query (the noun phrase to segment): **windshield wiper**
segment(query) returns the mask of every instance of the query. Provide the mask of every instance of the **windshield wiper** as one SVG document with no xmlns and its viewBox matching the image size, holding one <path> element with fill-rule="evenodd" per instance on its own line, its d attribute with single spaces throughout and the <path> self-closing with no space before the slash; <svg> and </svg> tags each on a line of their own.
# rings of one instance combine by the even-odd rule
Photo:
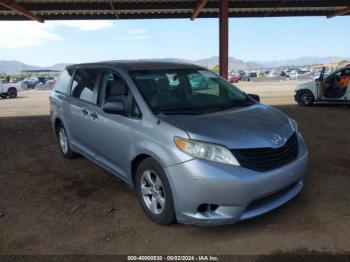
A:
<svg viewBox="0 0 350 262">
<path fill-rule="evenodd" d="M 201 114 L 214 112 L 228 109 L 234 107 L 238 107 L 247 106 L 251 105 L 255 103 L 253 100 L 249 99 L 243 99 L 245 100 L 236 101 L 226 104 L 217 104 L 201 106 L 193 107 L 171 108 L 158 108 L 154 110 L 155 115 L 156 114 Z"/>
<path fill-rule="evenodd" d="M 199 111 L 203 113 L 214 112 L 224 110 L 235 107 L 249 106 L 255 103 L 252 101 L 248 101 L 244 100 L 244 101 L 237 102 L 233 102 L 229 104 L 225 104 L 209 105 L 195 108 Z"/>
<path fill-rule="evenodd" d="M 195 110 L 191 110 L 185 109 L 178 108 L 180 109 L 164 109 L 154 110 L 154 113 L 157 114 L 166 114 L 164 115 L 169 114 L 197 114 L 201 113 Z"/>
</svg>

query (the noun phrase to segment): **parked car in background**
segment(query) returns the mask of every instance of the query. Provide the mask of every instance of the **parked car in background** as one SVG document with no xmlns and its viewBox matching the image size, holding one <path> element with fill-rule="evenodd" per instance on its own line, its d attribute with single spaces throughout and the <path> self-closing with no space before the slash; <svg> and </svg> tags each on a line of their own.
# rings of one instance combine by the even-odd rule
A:
<svg viewBox="0 0 350 262">
<path fill-rule="evenodd" d="M 280 76 L 284 77 L 288 77 L 290 76 L 286 73 L 288 72 L 282 71 L 281 71 Z"/>
<path fill-rule="evenodd" d="M 72 158 L 77 152 L 114 174 L 134 188 L 145 215 L 154 222 L 165 225 L 176 221 L 187 224 L 208 225 L 229 224 L 261 215 L 282 205 L 297 195 L 303 189 L 303 178 L 307 171 L 308 153 L 302 136 L 295 121 L 276 109 L 258 102 L 258 95 L 250 96 L 206 68 L 189 64 L 148 61 L 109 62 L 75 65 L 68 66 L 61 74 L 50 97 L 50 113 L 53 129 L 57 136 L 59 147 L 64 158 Z M 199 90 L 192 80 L 200 78 L 209 85 L 207 89 Z"/>
<path fill-rule="evenodd" d="M 257 77 L 260 78 L 261 78 L 265 77 L 265 73 L 261 71 L 257 73 Z"/>
<path fill-rule="evenodd" d="M 199 75 L 192 74 L 194 75 L 189 75 L 189 78 L 188 78 L 192 87 L 196 90 L 200 90 L 207 89 L 208 87 L 208 82 L 207 80 L 200 77 L 197 76 Z M 174 84 L 177 83 L 178 79 L 176 79 L 172 78 L 172 85 L 176 85 Z"/>
<path fill-rule="evenodd" d="M 239 79 L 240 81 L 241 75 L 241 74 L 235 71 L 231 71 L 228 76 L 228 81 L 231 83 L 238 83 Z"/>
<path fill-rule="evenodd" d="M 244 76 L 246 72 L 241 70 L 239 72 L 238 70 L 239 76 L 239 80 L 241 80 L 243 76 Z"/>
<path fill-rule="evenodd" d="M 38 83 L 37 79 L 25 79 L 22 83 L 22 88 L 32 89 L 36 87 L 34 86 Z"/>
<path fill-rule="evenodd" d="M 337 103 L 350 103 L 350 66 L 335 71 L 327 76 L 325 72 L 325 68 L 321 71 L 318 77 L 312 80 L 302 83 L 296 87 L 295 92 L 295 99 L 298 104 L 302 106 L 309 106 L 313 104 L 318 102 Z"/>
<path fill-rule="evenodd" d="M 281 76 L 281 72 L 274 70 L 273 71 L 269 71 L 271 72 L 266 76 L 269 77 L 277 77 Z"/>
<path fill-rule="evenodd" d="M 15 83 L 4 83 L 4 82 L 0 80 L 0 97 L 4 99 L 5 98 L 9 97 L 10 98 L 16 98 L 17 96 L 18 91 L 21 90 L 21 82 Z"/>
<path fill-rule="evenodd" d="M 289 75 L 290 79 L 294 79 L 294 80 L 303 78 L 306 79 L 311 75 L 311 72 L 310 71 L 298 70 L 295 70 L 291 71 Z"/>
<path fill-rule="evenodd" d="M 37 84 L 45 84 L 47 80 L 47 78 L 45 77 L 37 77 Z"/>
<path fill-rule="evenodd" d="M 254 72 L 245 72 L 245 74 L 243 75 L 241 75 L 241 81 L 251 81 L 252 78 L 256 78 L 257 76 L 258 75 Z"/>
</svg>

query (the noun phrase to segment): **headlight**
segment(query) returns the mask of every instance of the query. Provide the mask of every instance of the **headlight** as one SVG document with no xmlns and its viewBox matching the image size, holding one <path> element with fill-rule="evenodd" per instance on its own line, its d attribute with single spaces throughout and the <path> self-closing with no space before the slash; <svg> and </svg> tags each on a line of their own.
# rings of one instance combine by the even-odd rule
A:
<svg viewBox="0 0 350 262">
<path fill-rule="evenodd" d="M 298 131 L 298 125 L 296 121 L 294 119 L 290 118 L 289 119 L 289 120 L 292 126 L 297 133 Z"/>
<path fill-rule="evenodd" d="M 232 154 L 228 149 L 223 146 L 218 145 L 214 144 L 197 141 L 176 137 L 175 136 L 174 141 L 177 147 L 182 151 L 194 157 L 203 159 L 211 161 L 239 166 L 240 165 L 236 158 Z"/>
</svg>

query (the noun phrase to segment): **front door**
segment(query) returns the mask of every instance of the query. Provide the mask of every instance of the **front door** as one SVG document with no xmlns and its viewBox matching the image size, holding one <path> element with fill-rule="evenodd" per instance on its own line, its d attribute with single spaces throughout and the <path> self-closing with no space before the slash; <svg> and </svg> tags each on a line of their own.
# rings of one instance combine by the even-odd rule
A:
<svg viewBox="0 0 350 262">
<path fill-rule="evenodd" d="M 127 174 L 125 171 L 129 169 L 132 156 L 134 140 L 133 139 L 133 134 L 140 122 L 139 111 L 135 112 L 136 104 L 128 87 L 120 75 L 115 72 L 109 71 L 104 71 L 100 97 L 100 106 L 96 111 L 98 118 L 98 128 L 96 129 L 95 140 L 96 150 L 98 159 L 104 166 L 121 175 L 122 177 L 127 178 Z M 117 100 L 123 101 L 126 107 L 126 114 L 122 115 L 112 114 L 104 112 L 102 108 L 105 101 L 113 102 Z"/>
<path fill-rule="evenodd" d="M 345 68 L 338 71 L 337 71 L 326 78 L 324 82 L 324 98 L 330 100 L 341 100 L 348 99 L 350 76 L 350 68 Z"/>
</svg>

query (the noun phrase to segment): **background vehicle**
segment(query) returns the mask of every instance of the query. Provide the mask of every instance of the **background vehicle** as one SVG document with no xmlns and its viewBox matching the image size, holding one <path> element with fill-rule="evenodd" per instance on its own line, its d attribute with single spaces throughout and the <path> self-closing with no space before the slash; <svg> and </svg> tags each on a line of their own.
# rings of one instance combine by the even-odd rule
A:
<svg viewBox="0 0 350 262">
<path fill-rule="evenodd" d="M 258 79 L 259 78 L 265 77 L 265 73 L 263 72 L 258 72 L 257 75 Z"/>
<path fill-rule="evenodd" d="M 26 88 L 31 89 L 35 88 L 35 85 L 39 82 L 35 79 L 25 79 L 22 83 L 22 88 Z"/>
<path fill-rule="evenodd" d="M 346 67 L 333 72 L 326 77 L 325 68 L 321 71 L 319 77 L 314 80 L 309 81 L 302 83 L 296 87 L 295 99 L 298 104 L 302 106 L 307 106 L 311 105 L 316 102 L 350 103 L 350 67 Z"/>
<path fill-rule="evenodd" d="M 310 76 L 311 72 L 302 70 L 295 70 L 291 71 L 289 75 L 290 79 L 304 79 L 302 78 L 306 79 Z"/>
<path fill-rule="evenodd" d="M 207 80 L 197 76 L 198 75 L 191 75 L 190 77 L 189 75 L 189 80 L 195 90 L 200 90 L 207 89 L 208 87 L 208 82 Z M 176 85 L 177 81 L 176 79 L 173 79 L 172 83 L 171 83 L 172 85 Z"/>
<path fill-rule="evenodd" d="M 231 83 L 238 83 L 239 79 L 240 81 L 241 75 L 241 74 L 237 72 L 233 71 L 232 71 L 229 73 L 228 80 Z"/>
<path fill-rule="evenodd" d="M 289 75 L 284 71 L 281 71 L 280 76 L 284 77 L 288 77 L 289 79 Z"/>
<path fill-rule="evenodd" d="M 269 73 L 267 76 L 268 77 L 277 77 L 281 76 L 281 72 L 274 70 L 270 72 Z"/>
<path fill-rule="evenodd" d="M 21 90 L 21 83 L 4 83 L 4 82 L 0 80 L 0 97 L 3 98 L 9 97 L 10 98 L 16 98 L 17 96 L 18 91 Z"/>
<path fill-rule="evenodd" d="M 256 78 L 257 76 L 258 75 L 254 72 L 245 72 L 245 74 L 241 76 L 241 81 L 251 81 L 251 78 Z"/>
</svg>

